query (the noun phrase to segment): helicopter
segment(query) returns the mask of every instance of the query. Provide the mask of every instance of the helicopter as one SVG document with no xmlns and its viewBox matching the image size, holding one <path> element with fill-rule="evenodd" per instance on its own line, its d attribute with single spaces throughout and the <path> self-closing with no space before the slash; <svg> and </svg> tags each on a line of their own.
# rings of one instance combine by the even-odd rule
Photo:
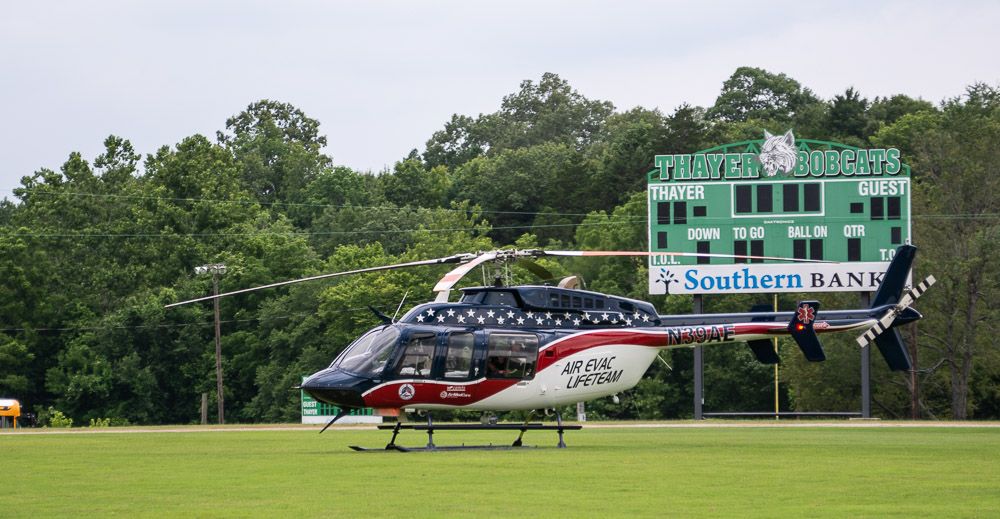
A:
<svg viewBox="0 0 1000 519">
<path fill-rule="evenodd" d="M 793 312 L 752 311 L 748 313 L 660 315 L 650 302 L 581 289 L 575 275 L 557 284 L 509 286 L 502 283 L 501 269 L 514 262 L 542 276 L 548 273 L 531 259 L 548 256 L 716 256 L 778 260 L 786 258 L 674 252 L 497 250 L 326 274 L 229 292 L 168 305 L 175 306 L 263 289 L 337 276 L 424 265 L 459 263 L 435 285 L 436 300 L 416 305 L 397 320 L 369 307 L 381 321 L 345 348 L 329 366 L 307 377 L 298 387 L 314 399 L 346 409 L 406 410 L 427 413 L 427 425 L 403 424 L 379 426 L 395 430 L 386 449 L 411 450 L 394 444 L 401 427 L 429 432 L 427 449 L 434 450 L 433 430 L 487 427 L 517 429 L 522 433 L 511 447 L 519 447 L 526 430 L 558 430 L 560 447 L 565 447 L 563 431 L 581 427 L 564 424 L 556 411 L 557 426 L 529 422 L 535 415 L 568 404 L 614 395 L 634 387 L 663 349 L 746 343 L 760 363 L 771 364 L 780 362 L 770 340 L 776 337 L 791 337 L 809 361 L 826 360 L 817 334 L 855 331 L 862 348 L 874 342 L 893 371 L 910 371 L 912 364 L 897 327 L 923 318 L 910 304 L 934 282 L 933 276 L 906 291 L 917 247 L 903 244 L 897 250 L 868 308 L 820 311 L 819 301 L 801 301 Z M 471 269 L 493 263 L 496 282 L 491 286 L 464 288 L 458 301 L 448 301 L 451 290 Z M 458 409 L 484 411 L 483 425 L 433 424 L 429 411 Z M 524 424 L 496 424 L 494 412 L 502 410 L 531 410 Z M 347 412 L 343 412 L 328 423 L 322 432 Z"/>
</svg>

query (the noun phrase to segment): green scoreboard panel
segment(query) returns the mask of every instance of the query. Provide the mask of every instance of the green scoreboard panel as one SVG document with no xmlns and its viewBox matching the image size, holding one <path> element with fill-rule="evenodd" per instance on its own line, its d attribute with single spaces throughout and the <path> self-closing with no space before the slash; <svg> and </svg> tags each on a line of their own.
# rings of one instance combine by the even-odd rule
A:
<svg viewBox="0 0 1000 519">
<path fill-rule="evenodd" d="M 371 408 L 345 410 L 335 406 L 322 402 L 317 401 L 300 389 L 302 424 L 327 424 L 333 417 L 346 412 L 351 415 L 337 421 L 343 424 L 352 423 L 382 423 L 382 417 L 375 414 Z M 307 376 L 302 376 L 302 382 L 306 380 Z"/>
<path fill-rule="evenodd" d="M 910 240 L 910 168 L 900 162 L 898 149 L 859 149 L 821 141 L 798 140 L 789 132 L 781 137 L 767 134 L 764 140 L 737 143 L 689 155 L 658 155 L 648 179 L 648 194 L 650 251 L 776 257 L 834 261 L 839 263 L 804 263 L 748 258 L 673 256 L 652 256 L 650 262 L 650 294 L 766 292 L 867 291 L 875 289 L 896 248 Z"/>
</svg>

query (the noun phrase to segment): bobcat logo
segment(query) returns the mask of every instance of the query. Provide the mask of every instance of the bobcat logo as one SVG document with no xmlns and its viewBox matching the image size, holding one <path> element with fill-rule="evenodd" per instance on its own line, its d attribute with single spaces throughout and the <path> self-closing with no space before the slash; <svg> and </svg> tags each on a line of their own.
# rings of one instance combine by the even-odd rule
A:
<svg viewBox="0 0 1000 519">
<path fill-rule="evenodd" d="M 794 146 L 794 136 L 790 130 L 785 134 L 781 136 L 775 136 L 764 130 L 765 140 L 757 159 L 763 166 L 766 176 L 772 177 L 781 172 L 790 175 L 797 164 L 798 156 Z"/>
</svg>

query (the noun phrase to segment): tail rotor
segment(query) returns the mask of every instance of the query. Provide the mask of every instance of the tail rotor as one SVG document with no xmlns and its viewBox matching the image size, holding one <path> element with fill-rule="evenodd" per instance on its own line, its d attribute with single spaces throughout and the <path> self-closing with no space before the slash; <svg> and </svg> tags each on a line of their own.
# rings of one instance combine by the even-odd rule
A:
<svg viewBox="0 0 1000 519">
<path fill-rule="evenodd" d="M 932 275 L 906 293 L 900 298 L 899 302 L 885 312 L 878 322 L 856 339 L 861 347 L 866 347 L 880 335 L 891 327 L 892 323 L 918 298 L 931 286 L 937 281 Z"/>
</svg>

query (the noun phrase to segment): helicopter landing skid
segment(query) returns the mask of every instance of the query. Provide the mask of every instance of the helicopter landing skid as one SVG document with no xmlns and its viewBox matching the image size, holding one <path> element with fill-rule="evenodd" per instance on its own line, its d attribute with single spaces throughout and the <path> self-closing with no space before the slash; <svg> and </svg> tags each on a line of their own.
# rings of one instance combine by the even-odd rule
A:
<svg viewBox="0 0 1000 519">
<path fill-rule="evenodd" d="M 558 431 L 559 441 L 556 448 L 567 448 L 563 438 L 564 430 L 581 430 L 581 425 L 562 425 L 561 416 L 557 415 L 558 425 L 548 425 L 541 423 L 503 424 L 433 424 L 428 416 L 428 424 L 416 424 L 399 422 L 394 425 L 379 425 L 378 430 L 393 430 L 393 435 L 389 443 L 383 449 L 349 446 L 356 451 L 368 451 L 391 450 L 402 452 L 428 451 L 471 450 L 508 450 L 526 448 L 533 448 L 529 445 L 523 445 L 522 440 L 524 433 L 529 430 L 553 430 Z M 521 431 L 519 437 L 510 445 L 478 445 L 438 446 L 434 444 L 433 435 L 435 430 L 484 430 L 488 431 L 509 430 Z M 395 440 L 402 428 L 428 432 L 428 444 L 424 447 L 405 447 L 396 445 Z"/>
</svg>

